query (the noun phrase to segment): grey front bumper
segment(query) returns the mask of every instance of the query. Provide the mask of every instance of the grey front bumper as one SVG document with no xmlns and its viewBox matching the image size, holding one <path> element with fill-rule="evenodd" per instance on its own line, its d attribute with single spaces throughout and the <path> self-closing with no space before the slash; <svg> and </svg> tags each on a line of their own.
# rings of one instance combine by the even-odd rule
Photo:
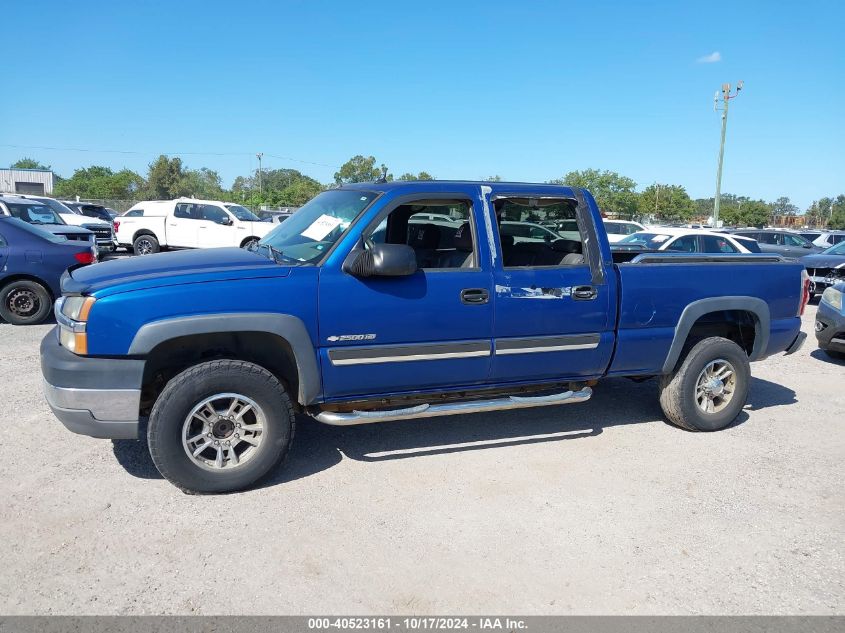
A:
<svg viewBox="0 0 845 633">
<path fill-rule="evenodd" d="M 47 334 L 41 343 L 41 362 L 46 400 L 57 418 L 70 430 L 76 433 L 98 438 L 125 439 L 137 439 L 139 431 L 139 413 L 144 361 L 135 359 L 110 359 L 78 356 L 59 346 L 55 330 Z"/>
</svg>

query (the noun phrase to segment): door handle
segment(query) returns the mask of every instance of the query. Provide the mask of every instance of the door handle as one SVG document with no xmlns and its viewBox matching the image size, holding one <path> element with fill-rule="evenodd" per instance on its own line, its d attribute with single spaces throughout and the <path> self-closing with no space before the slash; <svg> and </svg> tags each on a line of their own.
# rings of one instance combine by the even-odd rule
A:
<svg viewBox="0 0 845 633">
<path fill-rule="evenodd" d="M 461 302 L 465 304 L 486 304 L 489 300 L 489 292 L 485 289 L 465 289 L 460 292 Z"/>
<path fill-rule="evenodd" d="M 596 298 L 598 293 L 596 288 L 589 286 L 580 286 L 573 288 L 572 293 L 573 299 L 578 300 L 592 300 Z"/>
</svg>

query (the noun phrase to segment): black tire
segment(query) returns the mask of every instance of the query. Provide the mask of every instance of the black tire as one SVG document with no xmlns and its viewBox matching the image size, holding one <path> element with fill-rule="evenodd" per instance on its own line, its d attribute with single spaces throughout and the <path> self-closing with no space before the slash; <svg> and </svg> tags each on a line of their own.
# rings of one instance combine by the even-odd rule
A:
<svg viewBox="0 0 845 633">
<path fill-rule="evenodd" d="M 50 293 L 42 284 L 29 280 L 19 280 L 11 282 L 0 288 L 0 316 L 9 323 L 17 325 L 31 325 L 43 322 L 51 312 L 52 304 Z"/>
<path fill-rule="evenodd" d="M 719 337 L 711 337 L 702 340 L 693 345 L 674 372 L 661 378 L 659 384 L 659 400 L 664 413 L 671 423 L 691 431 L 715 431 L 725 428 L 735 420 L 746 403 L 750 384 L 750 365 L 746 352 L 732 341 Z M 735 379 L 731 398 L 720 411 L 704 412 L 696 400 L 696 386 L 701 373 L 709 363 L 717 360 L 725 360 L 733 367 Z"/>
<path fill-rule="evenodd" d="M 144 234 L 139 236 L 134 240 L 133 245 L 134 254 L 139 256 L 152 254 L 160 252 L 161 248 L 159 243 L 155 236 L 147 234 Z"/>
<path fill-rule="evenodd" d="M 254 237 L 249 237 L 244 240 L 241 244 L 240 248 L 248 248 L 249 244 L 253 242 L 258 242 L 260 238 Z"/>
<path fill-rule="evenodd" d="M 148 422 L 148 441 L 151 457 L 157 469 L 166 479 L 187 493 L 221 493 L 238 491 L 251 486 L 275 468 L 287 456 L 295 431 L 295 418 L 293 405 L 283 386 L 274 375 L 256 364 L 234 360 L 216 360 L 193 366 L 170 380 L 154 405 Z M 211 396 L 226 393 L 240 394 L 254 401 L 264 413 L 265 425 L 261 442 L 250 459 L 232 468 L 214 469 L 196 464 L 189 456 L 183 444 L 183 425 L 195 406 Z"/>
</svg>

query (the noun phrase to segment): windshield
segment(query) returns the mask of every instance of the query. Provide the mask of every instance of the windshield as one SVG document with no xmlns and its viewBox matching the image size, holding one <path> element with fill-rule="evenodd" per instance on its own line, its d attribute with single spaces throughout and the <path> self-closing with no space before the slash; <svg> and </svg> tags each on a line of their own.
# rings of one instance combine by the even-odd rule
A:
<svg viewBox="0 0 845 633">
<path fill-rule="evenodd" d="M 239 205 L 227 205 L 227 210 L 235 216 L 240 221 L 250 221 L 257 222 L 261 219 L 258 217 L 248 209 Z"/>
<path fill-rule="evenodd" d="M 322 192 L 312 199 L 260 241 L 258 248 L 265 247 L 275 252 L 275 258 L 280 252 L 284 259 L 296 263 L 316 263 L 340 238 L 352 222 L 377 196 L 377 192 L 338 189 Z"/>
<path fill-rule="evenodd" d="M 11 215 L 30 224 L 58 224 L 60 225 L 64 223 L 54 210 L 45 204 L 35 201 L 29 201 L 25 202 L 6 203 Z"/>
<path fill-rule="evenodd" d="M 841 242 L 841 243 L 831 247 L 823 251 L 822 254 L 829 255 L 838 255 L 845 256 L 845 242 Z"/>
<path fill-rule="evenodd" d="M 54 235 L 43 229 L 25 222 L 17 218 L 10 218 L 4 221 L 10 222 L 22 230 L 37 236 L 45 240 L 55 243 L 62 243 L 67 242 L 67 238 L 64 236 Z"/>
<path fill-rule="evenodd" d="M 49 207 L 58 214 L 67 213 L 73 213 L 69 208 L 57 200 L 49 198 L 42 198 L 44 199 L 33 200 L 34 202 L 38 202 L 45 205 Z M 66 223 L 60 219 L 61 225 Z"/>
<path fill-rule="evenodd" d="M 674 236 L 663 233 L 637 232 L 626 237 L 619 241 L 620 244 L 638 244 L 652 250 L 658 250 L 665 243 Z"/>
</svg>

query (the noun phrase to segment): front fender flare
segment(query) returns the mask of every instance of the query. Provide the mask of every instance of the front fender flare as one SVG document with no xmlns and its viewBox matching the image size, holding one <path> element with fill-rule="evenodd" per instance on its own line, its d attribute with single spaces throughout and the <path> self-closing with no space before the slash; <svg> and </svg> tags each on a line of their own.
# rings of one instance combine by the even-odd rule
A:
<svg viewBox="0 0 845 633">
<path fill-rule="evenodd" d="M 148 354 L 159 344 L 175 338 L 192 335 L 237 332 L 251 332 L 272 333 L 287 341 L 292 350 L 298 374 L 298 387 L 297 401 L 304 406 L 312 403 L 320 394 L 321 384 L 316 352 L 304 323 L 299 318 L 289 315 L 269 313 L 221 313 L 170 318 L 145 324 L 136 332 L 127 354 L 142 356 Z"/>
</svg>

